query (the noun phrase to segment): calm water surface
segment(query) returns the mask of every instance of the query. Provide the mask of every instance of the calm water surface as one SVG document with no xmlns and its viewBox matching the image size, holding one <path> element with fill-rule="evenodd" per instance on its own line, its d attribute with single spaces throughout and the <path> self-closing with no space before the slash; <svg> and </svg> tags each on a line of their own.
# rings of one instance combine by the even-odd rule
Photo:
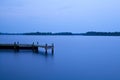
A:
<svg viewBox="0 0 120 80">
<path fill-rule="evenodd" d="M 50 52 L 47 56 L 45 55 L 44 54 L 44 49 L 38 49 L 40 50 L 39 54 L 32 53 L 32 51 L 21 51 L 17 53 L 11 50 L 9 51 L 0 51 L 0 80 L 120 80 L 120 37 L 101 37 L 93 36 L 95 37 L 85 36 L 14 36 L 10 35 L 10 36 L 3 35 L 1 36 L 0 37 L 0 43 L 13 43 L 14 41 L 18 41 L 21 43 L 28 43 L 37 42 L 38 40 L 39 44 L 41 44 L 50 43 L 48 44 L 54 43 L 55 45 L 55 51 L 54 56 L 50 55 Z"/>
</svg>

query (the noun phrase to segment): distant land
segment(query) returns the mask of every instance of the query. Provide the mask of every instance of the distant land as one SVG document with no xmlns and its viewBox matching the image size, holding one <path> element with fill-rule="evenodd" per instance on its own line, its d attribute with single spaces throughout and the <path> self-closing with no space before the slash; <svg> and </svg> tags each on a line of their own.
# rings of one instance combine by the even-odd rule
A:
<svg viewBox="0 0 120 80">
<path fill-rule="evenodd" d="M 102 32 L 88 31 L 90 32 L 83 33 L 79 33 L 65 32 L 60 32 L 56 33 L 48 32 L 35 32 L 21 33 L 0 33 L 0 35 L 72 35 L 70 36 L 74 35 L 87 36 L 120 36 L 120 32 Z"/>
</svg>

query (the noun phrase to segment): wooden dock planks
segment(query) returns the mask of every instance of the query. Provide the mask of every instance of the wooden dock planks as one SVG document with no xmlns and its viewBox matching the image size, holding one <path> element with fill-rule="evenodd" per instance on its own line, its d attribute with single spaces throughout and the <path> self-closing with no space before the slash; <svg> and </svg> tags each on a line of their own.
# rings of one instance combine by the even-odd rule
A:
<svg viewBox="0 0 120 80">
<path fill-rule="evenodd" d="M 51 48 L 51 52 L 53 55 L 54 51 L 54 44 L 50 45 L 46 44 L 44 45 L 34 44 L 34 42 L 31 44 L 20 44 L 17 42 L 18 43 L 14 42 L 14 44 L 0 44 L 0 49 L 13 49 L 14 51 L 25 50 L 32 50 L 34 52 L 38 52 L 39 50 L 37 49 L 42 48 L 46 49 L 45 50 L 45 53 L 49 53 L 47 52 L 49 48 L 50 50 Z"/>
</svg>

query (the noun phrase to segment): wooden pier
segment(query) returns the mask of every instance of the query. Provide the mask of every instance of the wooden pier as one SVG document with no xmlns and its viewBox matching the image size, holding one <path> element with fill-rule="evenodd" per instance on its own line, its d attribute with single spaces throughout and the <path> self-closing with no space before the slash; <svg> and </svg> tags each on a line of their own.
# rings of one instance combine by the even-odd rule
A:
<svg viewBox="0 0 120 80">
<path fill-rule="evenodd" d="M 31 44 L 20 44 L 19 42 L 15 42 L 12 44 L 0 44 L 0 49 L 3 49 L 1 50 L 6 49 L 12 49 L 16 52 L 18 52 L 20 50 L 31 50 L 36 53 L 40 52 L 39 51 L 39 48 L 44 48 L 45 50 L 46 55 L 48 53 L 48 49 L 52 49 L 51 50 L 52 55 L 54 52 L 54 44 L 50 45 L 47 44 L 43 45 L 39 45 L 37 41 L 37 44 L 34 44 L 34 42 Z"/>
</svg>

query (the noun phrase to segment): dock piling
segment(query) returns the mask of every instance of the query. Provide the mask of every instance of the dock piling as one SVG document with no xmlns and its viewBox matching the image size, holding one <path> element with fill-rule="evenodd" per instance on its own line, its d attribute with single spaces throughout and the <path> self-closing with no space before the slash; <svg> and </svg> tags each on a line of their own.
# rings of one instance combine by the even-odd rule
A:
<svg viewBox="0 0 120 80">
<path fill-rule="evenodd" d="M 17 42 L 16 49 L 17 53 L 19 50 L 19 42 Z"/>
<path fill-rule="evenodd" d="M 0 49 L 12 49 L 16 52 L 18 52 L 20 50 L 32 50 L 32 51 L 37 53 L 39 50 L 39 48 L 41 48 L 45 49 L 45 54 L 47 54 L 49 49 L 51 49 L 51 52 L 53 55 L 54 51 L 54 44 L 52 42 L 52 45 L 44 44 L 46 45 L 40 45 L 39 46 L 38 41 L 36 45 L 34 42 L 31 44 L 20 44 L 19 42 L 15 42 L 12 44 L 0 44 Z"/>
<path fill-rule="evenodd" d="M 14 43 L 14 50 L 16 53 L 16 45 L 17 45 L 15 41 Z"/>
<path fill-rule="evenodd" d="M 32 51 L 35 52 L 34 47 L 34 41 L 32 44 Z"/>
<path fill-rule="evenodd" d="M 47 55 L 47 44 L 45 44 L 45 52 Z"/>
<path fill-rule="evenodd" d="M 52 54 L 54 54 L 54 44 L 52 42 L 52 48 L 51 51 L 52 49 Z"/>
</svg>

